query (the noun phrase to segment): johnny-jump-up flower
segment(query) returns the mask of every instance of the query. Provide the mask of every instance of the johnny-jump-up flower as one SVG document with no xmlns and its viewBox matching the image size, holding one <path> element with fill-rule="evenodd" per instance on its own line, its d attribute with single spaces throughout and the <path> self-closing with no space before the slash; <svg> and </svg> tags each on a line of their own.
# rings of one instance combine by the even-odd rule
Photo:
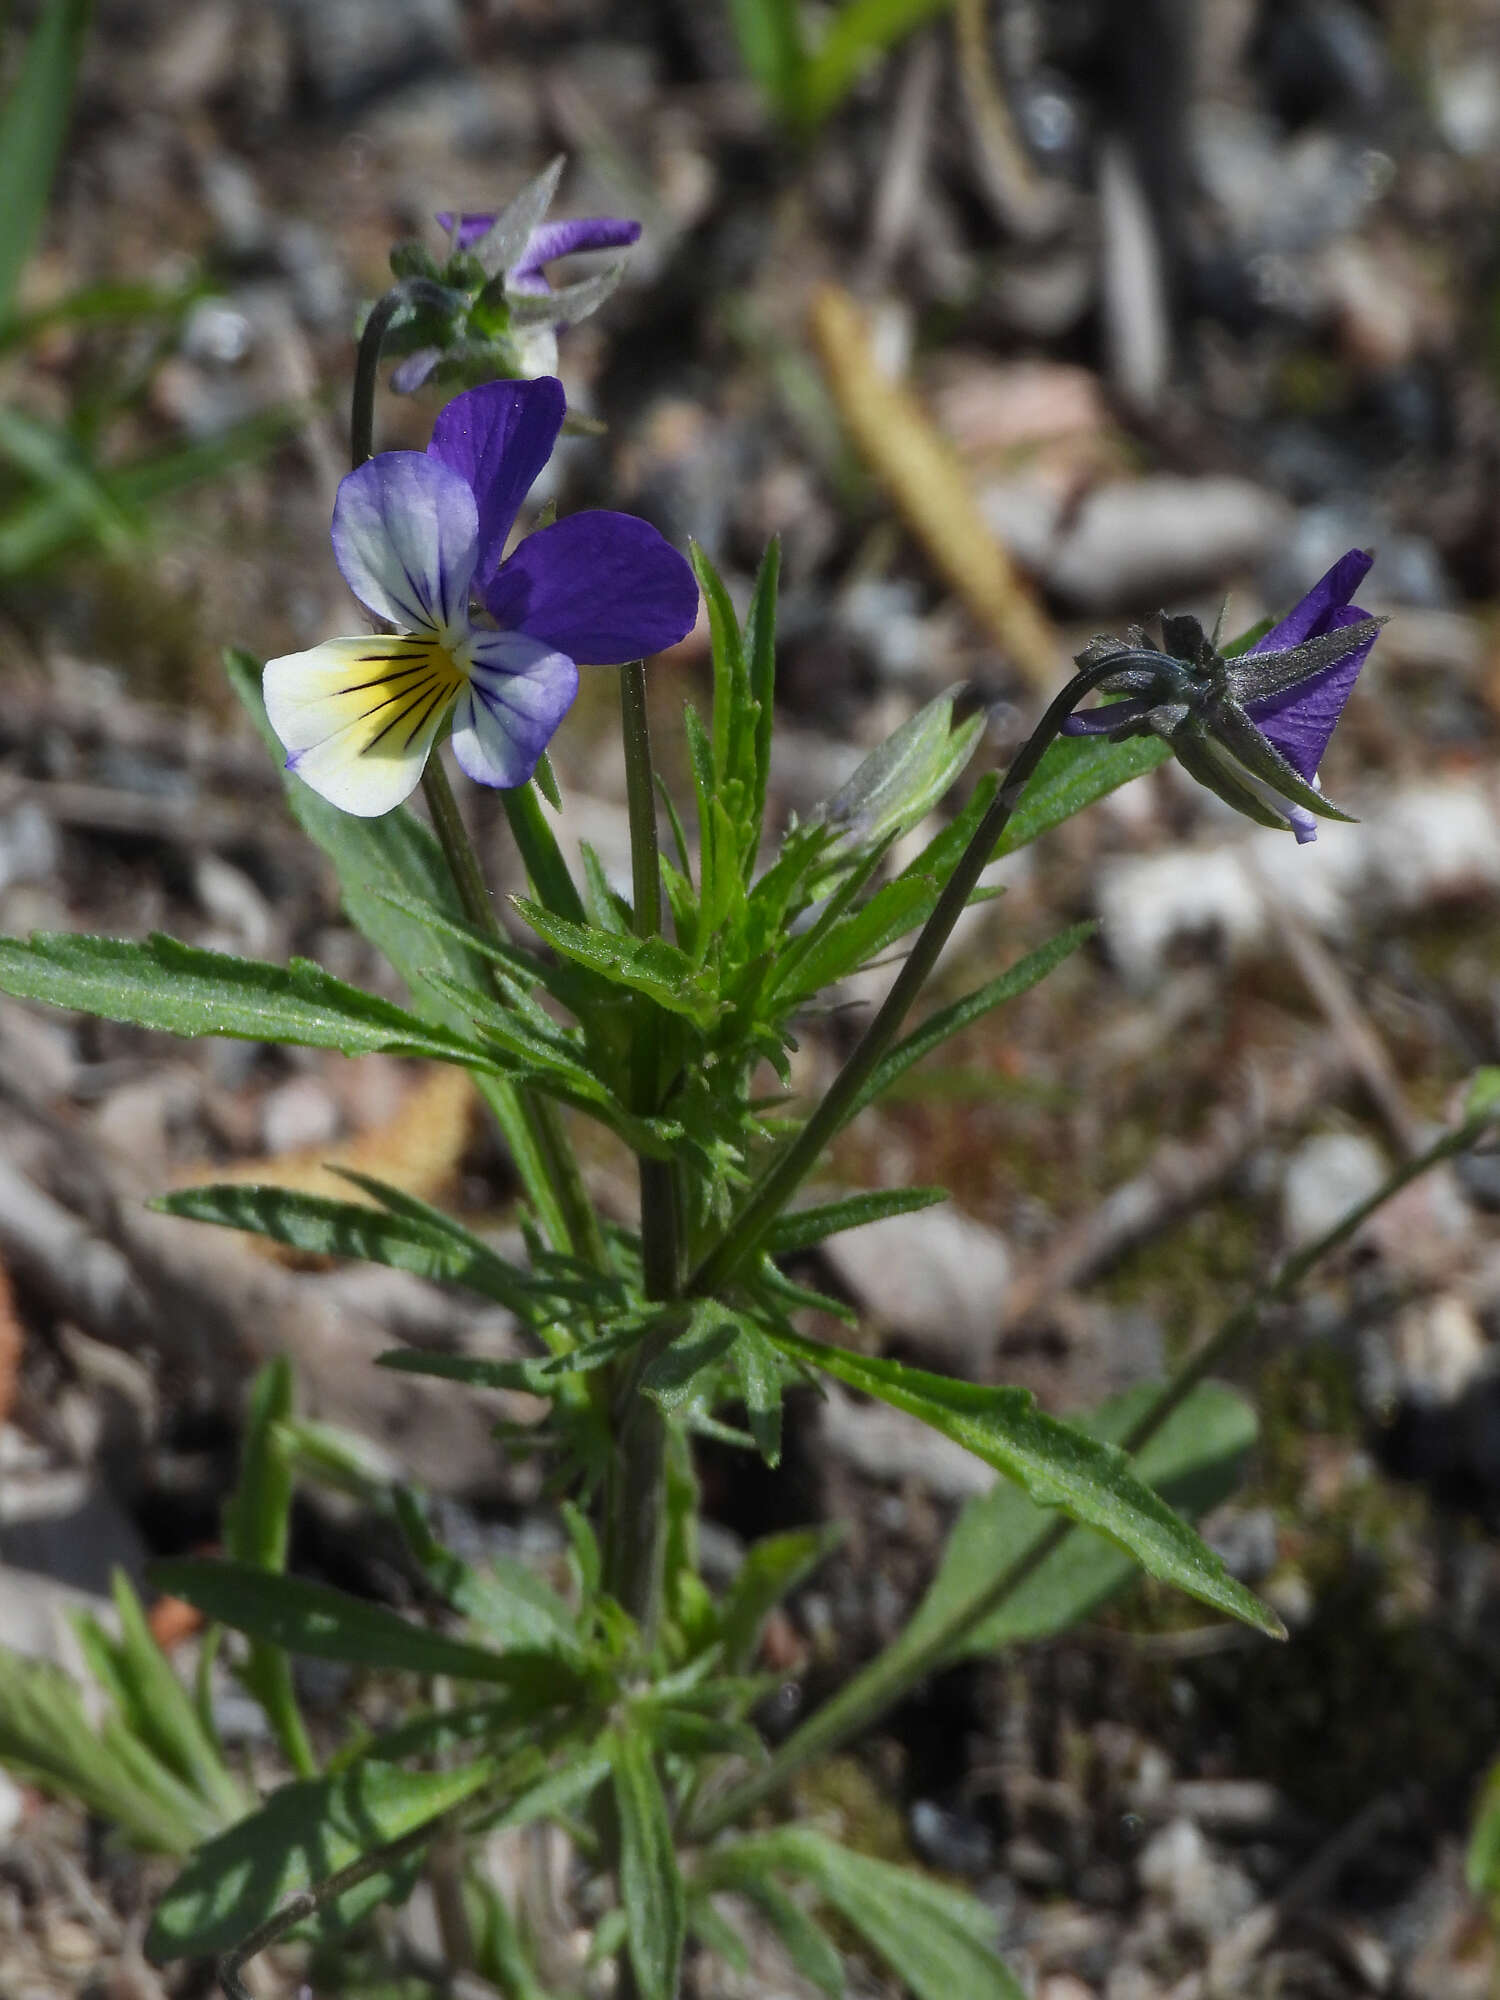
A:
<svg viewBox="0 0 1500 2000">
<path fill-rule="evenodd" d="M 1098 683 L 1103 691 L 1127 696 L 1122 701 L 1071 717 L 1062 725 L 1065 735 L 1103 735 L 1114 741 L 1151 732 L 1165 737 L 1188 772 L 1238 810 L 1265 825 L 1294 832 L 1299 844 L 1316 839 L 1315 816 L 1348 819 L 1315 788 L 1316 773 L 1331 734 L 1382 624 L 1351 602 L 1373 563 L 1372 555 L 1355 549 L 1339 559 L 1286 617 L 1243 654 L 1226 659 L 1193 616 L 1162 614 L 1163 649 L 1137 627 L 1123 641 L 1098 637 L 1077 658 L 1084 669 L 1115 662 L 1116 670 Z"/>
<path fill-rule="evenodd" d="M 602 509 L 574 514 L 524 538 L 502 562 L 505 543 L 523 499 L 552 452 L 566 407 L 561 383 L 545 376 L 532 382 L 491 382 L 457 397 L 440 412 L 427 452 L 397 451 L 374 456 L 341 482 L 331 526 L 335 559 L 352 592 L 374 617 L 398 628 L 390 633 L 339 639 L 267 663 L 262 681 L 268 718 L 288 753 L 286 766 L 329 802 L 359 817 L 385 814 L 411 794 L 438 735 L 450 720 L 456 761 L 478 783 L 507 788 L 526 781 L 577 693 L 577 664 L 616 665 L 660 650 L 685 636 L 696 616 L 697 588 L 688 564 L 648 523 Z M 489 620 L 471 615 L 472 596 L 481 599 Z"/>
<path fill-rule="evenodd" d="M 441 271 L 420 245 L 404 245 L 394 261 L 401 276 L 410 270 L 446 288 L 448 303 L 432 318 L 418 312 L 392 336 L 394 347 L 409 349 L 392 374 L 391 387 L 399 393 L 412 393 L 440 369 L 442 379 L 532 377 L 557 372 L 557 332 L 591 314 L 610 295 L 624 273 L 624 260 L 554 292 L 545 273 L 549 263 L 581 252 L 629 248 L 642 234 L 639 221 L 609 216 L 545 222 L 565 162 L 560 156 L 522 189 L 503 212 L 440 212 L 435 219 L 449 235 L 449 260 Z"/>
</svg>

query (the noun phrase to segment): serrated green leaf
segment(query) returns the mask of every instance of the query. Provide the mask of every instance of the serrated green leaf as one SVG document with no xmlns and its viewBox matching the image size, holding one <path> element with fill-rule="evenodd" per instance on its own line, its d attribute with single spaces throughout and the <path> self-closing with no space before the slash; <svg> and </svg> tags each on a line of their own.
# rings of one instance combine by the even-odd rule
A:
<svg viewBox="0 0 1500 2000">
<path fill-rule="evenodd" d="M 976 1899 L 916 1871 L 861 1855 L 808 1828 L 795 1827 L 742 1842 L 732 1849 L 743 1872 L 748 1862 L 759 1875 L 770 1865 L 811 1882 L 920 2000 L 1024 2000 L 1021 1987 L 993 1950 L 996 1920 Z"/>
<path fill-rule="evenodd" d="M 432 1586 L 444 1600 L 503 1646 L 558 1651 L 576 1657 L 582 1650 L 573 1617 L 563 1599 L 520 1561 L 493 1556 L 481 1566 L 468 1564 L 443 1545 L 433 1532 L 418 1497 L 402 1487 L 392 1493 L 397 1516 L 412 1552 Z"/>
<path fill-rule="evenodd" d="M 774 1255 L 788 1255 L 811 1248 L 832 1235 L 895 1216 L 915 1212 L 949 1200 L 946 1189 L 935 1187 L 863 1191 L 835 1201 L 801 1208 L 781 1217 L 767 1240 L 767 1250 Z"/>
<path fill-rule="evenodd" d="M 1133 1472 L 1123 1451 L 1040 1412 L 1030 1391 L 965 1383 L 779 1331 L 769 1336 L 782 1352 L 916 1417 L 969 1450 L 1021 1487 L 1038 1506 L 1057 1508 L 1120 1545 L 1151 1574 L 1274 1638 L 1285 1635 L 1279 1618 L 1226 1572 L 1223 1562 L 1167 1504 Z"/>
<path fill-rule="evenodd" d="M 996 856 L 1012 853 L 1125 783 L 1158 767 L 1172 754 L 1169 744 L 1151 735 L 1115 744 L 1084 737 L 1060 737 L 1049 747 L 996 848 Z"/>
<path fill-rule="evenodd" d="M 6 193 L 0 205 L 0 322 L 11 316 L 19 277 L 40 230 L 69 118 L 78 63 L 91 10 L 89 0 L 46 0 L 27 47 L 18 75 L 0 113 L 0 186 Z"/>
<path fill-rule="evenodd" d="M 659 936 L 635 937 L 572 924 L 524 898 L 514 898 L 515 906 L 528 925 L 561 955 L 609 984 L 637 991 L 672 1013 L 682 1014 L 702 1028 L 711 1025 L 719 1005 L 711 974 L 668 940 Z"/>
<path fill-rule="evenodd" d="M 630 1957 L 643 2000 L 676 2000 L 685 1926 L 685 1900 L 667 1805 L 647 1739 L 638 1730 L 628 1727 L 612 1732 L 607 1740 L 618 1828 L 620 1897 L 626 1918 Z"/>
<path fill-rule="evenodd" d="M 1097 927 L 1092 921 L 1073 926 L 1012 965 L 1008 970 L 973 993 L 930 1016 L 886 1054 L 851 1106 L 850 1118 L 883 1095 L 905 1072 L 944 1042 L 994 1009 L 1033 987 L 1089 939 Z"/>
<path fill-rule="evenodd" d="M 192 947 L 156 933 L 142 943 L 62 933 L 36 934 L 28 940 L 0 939 L 0 991 L 183 1037 L 216 1036 L 334 1049 L 349 1056 L 386 1051 L 489 1066 L 490 1058 L 479 1044 L 429 1024 L 392 1003 L 334 978 L 309 960 L 294 959 L 284 967 Z"/>
<path fill-rule="evenodd" d="M 521 1697 L 535 1696 L 551 1704 L 564 1699 L 576 1684 L 556 1655 L 516 1649 L 500 1654 L 415 1625 L 393 1611 L 325 1585 L 290 1575 L 274 1575 L 242 1564 L 195 1559 L 175 1559 L 152 1565 L 152 1578 L 220 1622 L 298 1654 L 383 1669 L 438 1674 L 508 1686 Z"/>
<path fill-rule="evenodd" d="M 1074 1627 L 1137 1574 L 1134 1561 L 1102 1536 L 1072 1535 L 945 1656 L 951 1659 L 982 1655 L 1012 1644 L 1038 1640 Z M 1240 1462 L 1257 1435 L 1253 1410 L 1234 1392 L 1212 1383 L 1200 1385 L 1152 1438 L 1134 1462 L 1135 1474 L 1188 1514 L 1199 1514 L 1232 1491 Z M 966 1504 L 949 1538 L 940 1568 L 916 1613 L 895 1642 L 897 1649 L 923 1650 L 933 1632 L 954 1620 L 1012 1568 L 1047 1530 L 1048 1518 L 1008 1484 Z M 1114 1444 L 1124 1439 L 1158 1390 L 1145 1383 L 1077 1421 L 1093 1435 Z"/>
<path fill-rule="evenodd" d="M 408 1272 L 431 1281 L 456 1283 L 504 1305 L 525 1322 L 537 1316 L 539 1289 L 528 1276 L 456 1223 L 444 1228 L 414 1215 L 399 1215 L 371 1206 L 274 1186 L 228 1183 L 188 1187 L 157 1199 L 151 1205 L 160 1212 L 256 1234 L 310 1255 L 357 1259 Z"/>
<path fill-rule="evenodd" d="M 226 1952 L 281 1908 L 291 1895 L 319 1884 L 362 1857 L 430 1825 L 497 1778 L 498 1767 L 488 1759 L 456 1771 L 409 1772 L 367 1759 L 335 1777 L 285 1785 L 257 1812 L 200 1848 L 158 1905 L 145 1946 L 157 1961 Z M 340 1897 L 329 1915 L 345 1925 L 392 1896 L 391 1875 L 382 1873 Z"/>
</svg>

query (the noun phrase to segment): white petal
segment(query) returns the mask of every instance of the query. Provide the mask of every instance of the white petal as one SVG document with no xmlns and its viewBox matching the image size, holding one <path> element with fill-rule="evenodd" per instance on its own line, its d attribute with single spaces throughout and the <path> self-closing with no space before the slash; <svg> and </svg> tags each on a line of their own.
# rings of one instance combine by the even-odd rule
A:
<svg viewBox="0 0 1500 2000">
<path fill-rule="evenodd" d="M 404 628 L 456 642 L 467 629 L 467 604 L 478 552 L 478 510 L 474 494 L 460 475 L 427 453 L 404 451 L 379 454 L 342 479 L 334 508 L 332 537 L 335 559 L 354 594 L 376 616 Z"/>
<path fill-rule="evenodd" d="M 447 652 L 429 640 L 398 635 L 333 640 L 309 651 L 271 660 L 264 669 L 263 692 L 270 723 L 289 753 L 286 767 L 336 807 L 361 817 L 377 817 L 401 803 L 416 786 L 433 743 L 451 709 L 453 697 L 466 683 Z"/>
</svg>

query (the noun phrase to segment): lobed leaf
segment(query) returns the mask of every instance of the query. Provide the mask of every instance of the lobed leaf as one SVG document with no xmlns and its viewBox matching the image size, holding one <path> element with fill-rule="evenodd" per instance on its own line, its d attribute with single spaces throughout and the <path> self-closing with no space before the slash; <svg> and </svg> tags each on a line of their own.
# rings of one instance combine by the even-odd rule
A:
<svg viewBox="0 0 1500 2000">
<path fill-rule="evenodd" d="M 28 940 L 0 939 L 0 989 L 17 996 L 186 1037 L 216 1036 L 326 1048 L 350 1055 L 389 1051 L 490 1067 L 486 1050 L 463 1036 L 424 1022 L 398 1006 L 337 979 L 309 960 L 294 959 L 284 967 L 190 946 L 156 933 L 143 943 L 62 933 L 35 934 Z"/>
<path fill-rule="evenodd" d="M 938 1187 L 914 1188 L 865 1191 L 831 1202 L 791 1211 L 779 1220 L 768 1237 L 766 1249 L 773 1255 L 787 1255 L 809 1249 L 832 1235 L 894 1216 L 915 1212 L 949 1200 L 947 1190 Z"/>
</svg>

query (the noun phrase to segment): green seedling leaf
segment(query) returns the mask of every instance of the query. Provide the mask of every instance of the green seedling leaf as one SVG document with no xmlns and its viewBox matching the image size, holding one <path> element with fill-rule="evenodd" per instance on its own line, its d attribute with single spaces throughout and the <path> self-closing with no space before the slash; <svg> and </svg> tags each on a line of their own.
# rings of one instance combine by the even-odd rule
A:
<svg viewBox="0 0 1500 2000">
<path fill-rule="evenodd" d="M 553 1654 L 517 1649 L 502 1655 L 410 1623 L 395 1612 L 301 1577 L 271 1574 L 237 1563 L 177 1558 L 152 1566 L 152 1579 L 222 1623 L 297 1654 L 344 1661 L 375 1669 L 441 1674 L 507 1686 L 519 1695 L 551 1704 L 567 1698 L 577 1684 Z"/>
<path fill-rule="evenodd" d="M 283 967 L 189 946 L 156 933 L 143 943 L 61 933 L 36 934 L 28 940 L 0 939 L 0 991 L 183 1037 L 216 1036 L 334 1049 L 349 1056 L 384 1051 L 489 1066 L 490 1057 L 480 1045 L 426 1023 L 396 1005 L 332 977 L 311 961 L 295 959 Z"/>
<path fill-rule="evenodd" d="M 145 1943 L 152 1958 L 161 1961 L 226 1952 L 268 1919 L 294 1894 L 313 1887 L 372 1852 L 418 1832 L 497 1779 L 498 1766 L 486 1760 L 452 1772 L 409 1772 L 367 1759 L 335 1777 L 285 1785 L 257 1812 L 201 1847 L 159 1904 Z M 325 1913 L 325 1929 L 348 1924 L 393 1896 L 393 1874 L 385 1871 L 366 1880 L 337 1900 Z"/>
<path fill-rule="evenodd" d="M 1137 1571 L 1132 1559 L 1101 1536 L 1073 1535 L 946 1653 L 948 1659 L 983 1655 L 1013 1644 L 1042 1639 L 1074 1627 L 1130 1581 Z M 1047 1530 L 1047 1518 L 1012 1486 L 1000 1484 L 989 1494 L 968 1502 L 955 1525 L 937 1574 L 915 1616 L 895 1642 L 900 1650 L 924 1651 L 934 1633 L 958 1621 L 1004 1577 Z M 1201 1513 L 1233 1491 L 1242 1461 L 1257 1434 L 1254 1413 L 1241 1397 L 1212 1383 L 1198 1386 L 1132 1463 L 1137 1476 L 1190 1515 Z M 1122 1441 L 1158 1391 L 1145 1383 L 1078 1421 L 1091 1435 L 1112 1443 Z"/>
<path fill-rule="evenodd" d="M 47 0 L 30 38 L 21 67 L 0 115 L 0 187 L 6 192 L 0 206 L 0 322 L 12 316 L 18 280 L 40 230 L 67 127 L 79 58 L 91 9 L 88 0 Z"/>
<path fill-rule="evenodd" d="M 960 1444 L 1021 1487 L 1038 1506 L 1058 1508 L 1084 1527 L 1094 1528 L 1131 1554 L 1149 1573 L 1272 1637 L 1285 1636 L 1278 1617 L 1229 1575 L 1221 1560 L 1168 1504 L 1134 1473 L 1120 1449 L 1042 1413 L 1027 1390 L 965 1383 L 779 1331 L 770 1336 L 780 1351 L 918 1418 Z"/>
<path fill-rule="evenodd" d="M 685 1901 L 668 1810 L 647 1737 L 627 1726 L 607 1738 L 618 1830 L 620 1896 L 626 1919 L 630 1958 L 643 2000 L 676 2000 L 685 1926 Z"/>
<path fill-rule="evenodd" d="M 482 1568 L 470 1565 L 441 1544 L 433 1533 L 418 1497 L 400 1486 L 392 1494 L 397 1516 L 410 1548 L 432 1586 L 445 1601 L 503 1646 L 580 1655 L 581 1646 L 573 1618 L 564 1601 L 540 1578 L 518 1561 L 492 1557 Z"/>
<path fill-rule="evenodd" d="M 907 1214 L 947 1201 L 946 1189 L 932 1187 L 866 1191 L 832 1202 L 806 1207 L 783 1216 L 773 1229 L 766 1246 L 772 1255 L 788 1255 L 809 1249 L 832 1235 L 895 1216 Z"/>
<path fill-rule="evenodd" d="M 270 1186 L 230 1183 L 189 1187 L 160 1198 L 151 1205 L 161 1212 L 253 1233 L 308 1254 L 370 1261 L 433 1281 L 456 1283 L 503 1305 L 526 1322 L 538 1317 L 536 1282 L 457 1224 L 410 1214 L 395 1214 L 372 1206 Z"/>
</svg>

